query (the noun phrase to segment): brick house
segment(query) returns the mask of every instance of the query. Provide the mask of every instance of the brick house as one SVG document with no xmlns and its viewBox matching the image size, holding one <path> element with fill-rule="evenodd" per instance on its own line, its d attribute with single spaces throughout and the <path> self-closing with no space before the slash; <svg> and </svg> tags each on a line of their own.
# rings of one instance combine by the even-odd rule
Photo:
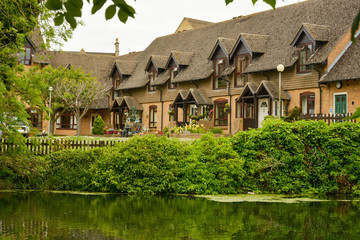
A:
<svg viewBox="0 0 360 240">
<path fill-rule="evenodd" d="M 221 127 L 227 134 L 251 128 L 261 127 L 261 123 L 266 115 L 286 115 L 288 111 L 296 106 L 301 108 L 302 113 L 312 114 L 321 113 L 342 113 L 351 112 L 360 105 L 359 68 L 359 47 L 350 42 L 349 31 L 354 17 L 360 7 L 360 0 L 309 0 L 280 8 L 246 16 L 241 16 L 224 22 L 212 23 L 185 18 L 174 34 L 158 37 L 142 52 L 118 56 L 118 43 L 115 44 L 115 54 L 87 53 L 83 51 L 79 53 L 62 52 L 53 54 L 50 63 L 54 67 L 71 65 L 75 67 L 81 66 L 85 71 L 90 72 L 105 84 L 112 84 L 113 88 L 108 98 L 98 103 L 83 120 L 83 134 L 88 134 L 94 116 L 101 115 L 106 122 L 118 128 L 123 128 L 128 114 L 134 110 L 137 121 L 141 122 L 144 129 L 161 130 L 165 127 L 184 124 L 190 121 L 189 115 L 205 115 L 206 120 L 201 120 L 210 127 Z M 286 68 L 282 73 L 281 95 L 279 110 L 279 74 L 276 69 L 280 63 Z M 59 128 L 55 133 L 60 134 L 72 134 L 72 130 Z"/>
</svg>

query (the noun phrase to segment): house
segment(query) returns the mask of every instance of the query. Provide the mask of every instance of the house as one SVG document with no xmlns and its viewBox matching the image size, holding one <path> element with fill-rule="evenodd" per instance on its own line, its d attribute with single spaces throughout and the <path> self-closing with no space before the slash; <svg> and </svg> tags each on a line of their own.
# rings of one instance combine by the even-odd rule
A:
<svg viewBox="0 0 360 240">
<path fill-rule="evenodd" d="M 53 54 L 50 63 L 53 67 L 70 65 L 76 67 L 81 66 L 85 71 L 90 72 L 105 84 L 112 84 L 113 88 L 107 100 L 100 101 L 88 114 L 83 121 L 87 121 L 88 127 L 82 133 L 89 133 L 94 116 L 101 115 L 107 123 L 122 129 L 130 112 L 135 112 L 136 120 L 142 123 L 144 129 L 161 131 L 165 127 L 190 123 L 189 115 L 205 115 L 206 120 L 200 120 L 210 127 L 220 127 L 227 133 L 233 133 L 250 128 L 262 127 L 262 120 L 268 115 L 285 115 L 296 106 L 300 107 L 302 112 L 307 114 L 342 113 L 353 112 L 360 105 L 359 68 L 359 47 L 350 42 L 350 28 L 355 15 L 360 7 L 360 0 L 309 0 L 283 7 L 246 16 L 240 16 L 224 22 L 214 23 L 185 18 L 174 34 L 156 38 L 145 50 L 141 52 L 118 56 L 118 43 L 115 43 L 115 54 L 104 54 L 80 52 L 76 53 L 66 52 Z M 55 134 L 72 134 L 71 126 L 59 122 Z M 282 82 L 279 92 L 279 73 L 276 68 L 281 63 L 285 69 L 281 74 Z M 74 125 L 74 121 L 64 118 L 64 122 Z"/>
</svg>

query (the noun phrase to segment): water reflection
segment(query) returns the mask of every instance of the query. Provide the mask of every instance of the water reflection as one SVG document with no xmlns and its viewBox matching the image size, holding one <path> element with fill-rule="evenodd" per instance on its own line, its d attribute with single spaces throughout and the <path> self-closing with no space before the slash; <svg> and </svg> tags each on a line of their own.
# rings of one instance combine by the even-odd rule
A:
<svg viewBox="0 0 360 240">
<path fill-rule="evenodd" d="M 360 202 L 311 202 L 290 204 L 280 203 L 252 203 L 248 202 L 228 203 L 215 202 L 200 198 L 157 196 L 85 195 L 27 192 L 2 192 L 0 196 L 0 238 L 17 239 L 159 239 L 291 239 L 357 239 L 360 234 Z"/>
</svg>

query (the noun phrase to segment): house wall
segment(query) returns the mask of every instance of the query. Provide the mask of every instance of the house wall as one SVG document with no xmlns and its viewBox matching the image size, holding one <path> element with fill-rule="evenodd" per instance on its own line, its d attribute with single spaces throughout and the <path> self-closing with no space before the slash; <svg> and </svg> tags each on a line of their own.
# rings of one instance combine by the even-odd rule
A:
<svg viewBox="0 0 360 240">
<path fill-rule="evenodd" d="M 90 125 L 91 121 L 91 116 L 94 115 L 100 115 L 104 121 L 105 125 L 109 126 L 109 110 L 105 109 L 101 109 L 103 110 L 89 110 L 82 119 L 81 122 L 81 135 L 90 135 L 91 133 Z M 77 133 L 77 129 L 57 129 L 56 126 L 56 122 L 55 124 L 54 135 L 58 135 L 73 136 Z M 43 121 L 43 127 L 46 123 L 46 128 L 46 132 L 48 128 L 47 121 Z"/>
<path fill-rule="evenodd" d="M 339 55 L 344 49 L 350 41 L 351 34 L 351 30 L 349 29 L 342 37 L 339 41 L 331 51 L 329 54 L 328 59 L 328 65 L 326 66 L 331 66 L 336 59 Z"/>
<path fill-rule="evenodd" d="M 325 86 L 323 87 L 322 112 L 327 114 L 330 113 L 330 109 L 332 108 L 332 113 L 335 113 L 334 96 L 334 94 L 338 93 L 342 93 L 347 94 L 347 112 L 350 113 L 354 113 L 356 109 L 356 108 L 360 106 L 360 79 L 356 79 L 358 80 L 354 80 L 342 81 L 342 86 L 339 90 L 335 87 L 336 82 L 329 83 Z"/>
</svg>

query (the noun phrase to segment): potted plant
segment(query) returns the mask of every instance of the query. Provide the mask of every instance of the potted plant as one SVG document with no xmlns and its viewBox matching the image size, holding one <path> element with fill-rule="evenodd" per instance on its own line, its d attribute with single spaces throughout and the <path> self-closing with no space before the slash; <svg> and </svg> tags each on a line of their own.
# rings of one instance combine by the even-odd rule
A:
<svg viewBox="0 0 360 240">
<path fill-rule="evenodd" d="M 174 115 L 175 113 L 175 111 L 173 110 L 169 110 L 168 113 L 170 115 Z"/>
<path fill-rule="evenodd" d="M 229 103 L 226 103 L 224 108 L 224 112 L 229 113 L 230 111 L 230 107 Z"/>
</svg>

